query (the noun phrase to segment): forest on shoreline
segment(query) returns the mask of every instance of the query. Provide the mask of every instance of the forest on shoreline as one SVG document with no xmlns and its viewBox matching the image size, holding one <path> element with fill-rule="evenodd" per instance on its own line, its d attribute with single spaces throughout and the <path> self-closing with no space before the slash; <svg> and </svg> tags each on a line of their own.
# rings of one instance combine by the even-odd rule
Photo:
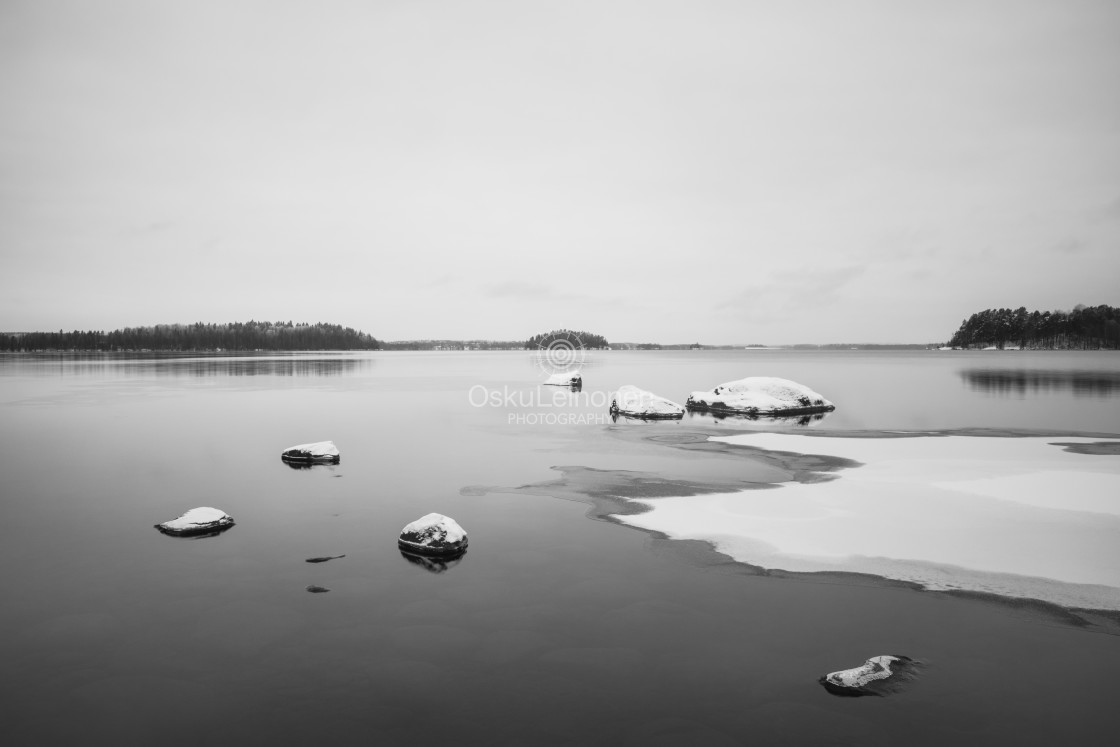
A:
<svg viewBox="0 0 1120 747">
<path fill-rule="evenodd" d="M 583 331 L 556 330 L 521 341 L 463 340 L 415 340 L 386 342 L 360 331 L 334 324 L 252 321 L 221 324 L 165 324 L 142 327 L 130 327 L 109 332 L 95 331 L 0 333 L 0 352 L 203 352 L 248 351 L 361 350 L 498 350 L 543 349 L 556 344 L 573 348 L 605 348 L 609 345 L 603 336 Z"/>
<path fill-rule="evenodd" d="M 948 343 L 951 347 L 995 347 L 1001 349 L 1011 346 L 1027 349 L 1062 349 L 1075 350 L 1120 349 L 1120 308 L 1102 305 L 1092 307 L 1078 304 L 1072 311 L 1027 311 L 1024 306 L 1014 310 L 1005 308 L 984 310 L 973 314 L 961 324 Z"/>
<path fill-rule="evenodd" d="M 221 324 L 169 324 L 119 329 L 111 332 L 91 331 L 10 333 L 0 336 L 0 351 L 15 352 L 58 351 L 140 352 L 232 351 L 361 350 L 380 350 L 382 344 L 369 334 L 340 325 L 320 323 L 250 321 Z"/>
</svg>

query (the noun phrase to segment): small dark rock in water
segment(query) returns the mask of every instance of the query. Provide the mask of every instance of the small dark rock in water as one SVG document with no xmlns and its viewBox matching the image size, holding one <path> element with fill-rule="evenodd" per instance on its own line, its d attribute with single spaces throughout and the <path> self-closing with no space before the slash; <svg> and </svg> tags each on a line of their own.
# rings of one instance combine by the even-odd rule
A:
<svg viewBox="0 0 1120 747">
<path fill-rule="evenodd" d="M 187 537 L 212 536 L 233 526 L 234 522 L 231 516 L 218 509 L 210 507 L 201 507 L 192 509 L 175 519 L 154 525 L 160 532 L 174 536 Z"/>
<path fill-rule="evenodd" d="M 458 565 L 466 553 L 466 549 L 456 554 L 435 556 L 431 555 L 423 555 L 406 551 L 401 549 L 401 556 L 410 563 L 418 566 L 432 573 L 443 573 Z"/>
<path fill-rule="evenodd" d="M 453 519 L 437 513 L 431 513 L 403 527 L 397 543 L 404 552 L 426 555 L 457 555 L 465 551 L 468 543 L 466 532 Z"/>
<path fill-rule="evenodd" d="M 910 657 L 895 655 L 882 655 L 870 658 L 863 665 L 850 669 L 833 672 L 821 677 L 819 681 L 831 694 L 843 696 L 883 696 L 896 691 L 899 684 L 912 678 L 916 664 Z"/>
<path fill-rule="evenodd" d="M 326 562 L 330 560 L 342 558 L 346 557 L 346 554 L 335 556 L 328 556 L 309 558 L 304 562 L 313 563 L 319 563 Z"/>
<path fill-rule="evenodd" d="M 307 591 L 313 593 L 323 593 L 328 592 L 331 590 L 323 586 L 312 585 L 308 585 L 306 588 Z"/>
</svg>

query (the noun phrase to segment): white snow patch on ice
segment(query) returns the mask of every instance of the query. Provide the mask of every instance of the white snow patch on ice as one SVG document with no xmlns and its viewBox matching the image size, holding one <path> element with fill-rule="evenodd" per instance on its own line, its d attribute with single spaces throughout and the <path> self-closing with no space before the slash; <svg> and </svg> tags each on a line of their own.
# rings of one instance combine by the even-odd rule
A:
<svg viewBox="0 0 1120 747">
<path fill-rule="evenodd" d="M 1070 453 L 1052 443 L 1091 443 L 1108 439 L 979 437 L 835 438 L 758 432 L 710 440 L 767 450 L 843 457 L 863 464 L 836 472 L 837 479 L 814 483 L 785 483 L 777 489 L 639 500 L 652 511 L 617 517 L 620 521 L 678 538 L 709 540 L 722 552 L 749 564 L 792 571 L 843 571 L 868 573 L 918 583 L 931 589 L 963 589 L 1047 600 L 1067 606 L 1120 610 L 1120 456 Z"/>
</svg>

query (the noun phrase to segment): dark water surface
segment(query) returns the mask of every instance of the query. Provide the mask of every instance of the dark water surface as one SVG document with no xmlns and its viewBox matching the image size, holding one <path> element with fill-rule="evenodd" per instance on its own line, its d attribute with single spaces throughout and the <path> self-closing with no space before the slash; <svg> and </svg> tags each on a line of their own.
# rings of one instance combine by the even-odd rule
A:
<svg viewBox="0 0 1120 747">
<path fill-rule="evenodd" d="M 386 744 L 418 739 L 475 744 L 992 744 L 1095 743 L 1116 728 L 1120 639 L 993 603 L 822 578 L 803 582 L 753 575 L 732 564 L 712 567 L 702 553 L 613 524 L 586 520 L 587 505 L 535 496 L 460 493 L 467 485 L 521 485 L 553 479 L 557 464 L 656 472 L 668 465 L 733 474 L 738 463 L 704 454 L 653 450 L 615 436 L 619 428 L 798 428 L 691 416 L 682 423 L 609 423 L 601 399 L 627 382 L 683 402 L 688 392 L 752 374 L 801 380 L 838 404 L 815 428 L 836 430 L 990 428 L 1079 433 L 1120 433 L 1120 357 L 1113 353 L 720 351 L 597 353 L 585 364 L 583 392 L 537 388 L 543 376 L 524 353 L 369 353 L 225 358 L 0 357 L 0 571 L 4 595 L 0 622 L 5 648 L 0 741 L 5 744 Z M 919 681 L 891 698 L 840 699 L 826 693 L 816 678 L 879 654 L 905 654 L 928 662 Z M 426 566 L 401 556 L 394 541 L 401 527 L 431 510 L 451 515 L 470 533 L 470 550 L 457 564 Z M 224 509 L 238 525 L 217 537 L 186 541 L 162 535 L 151 526 L 198 505 Z M 326 438 L 339 445 L 342 464 L 296 471 L 278 460 L 283 447 Z M 306 563 L 306 558 L 344 555 L 327 563 Z"/>
</svg>

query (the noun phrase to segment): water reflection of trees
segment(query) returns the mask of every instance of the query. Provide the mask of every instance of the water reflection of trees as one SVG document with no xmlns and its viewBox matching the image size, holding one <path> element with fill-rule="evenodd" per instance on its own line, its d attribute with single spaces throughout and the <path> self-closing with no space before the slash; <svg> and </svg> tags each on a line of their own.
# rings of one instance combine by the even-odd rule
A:
<svg viewBox="0 0 1120 747">
<path fill-rule="evenodd" d="M 342 358 L 328 359 L 294 359 L 228 360 L 214 359 L 186 361 L 171 365 L 166 364 L 154 367 L 154 372 L 158 375 L 183 376 L 334 376 L 352 374 L 371 365 L 372 361 L 368 359 Z"/>
<path fill-rule="evenodd" d="M 118 354 L 68 354 L 51 356 L 35 356 L 27 359 L 45 366 L 57 366 L 57 372 L 63 375 L 85 375 L 109 373 L 126 376 L 191 377 L 271 376 L 314 377 L 354 375 L 366 371 L 373 366 L 374 361 L 368 357 L 348 356 L 320 356 L 306 357 L 284 356 L 215 356 L 184 357 Z"/>
<path fill-rule="evenodd" d="M 1120 396 L 1120 371 L 1083 370 L 1011 369 L 965 369 L 960 372 L 960 376 L 971 389 L 990 394 L 1019 396 L 1062 393 L 1072 391 L 1074 396 L 1091 397 L 1107 397 Z"/>
</svg>

